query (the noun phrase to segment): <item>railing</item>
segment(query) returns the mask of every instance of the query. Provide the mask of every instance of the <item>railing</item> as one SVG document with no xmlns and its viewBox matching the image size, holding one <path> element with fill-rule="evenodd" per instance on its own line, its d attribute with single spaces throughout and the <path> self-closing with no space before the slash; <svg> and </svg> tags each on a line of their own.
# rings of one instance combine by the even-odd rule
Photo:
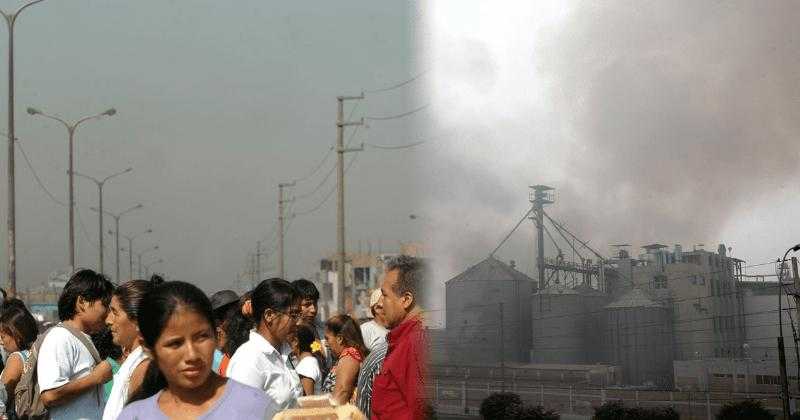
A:
<svg viewBox="0 0 800 420">
<path fill-rule="evenodd" d="M 655 407 L 671 407 L 681 414 L 681 419 L 688 420 L 713 419 L 721 406 L 729 402 L 751 399 L 762 401 L 765 407 L 774 413 L 781 412 L 781 403 L 777 394 L 753 393 L 666 391 L 657 390 L 653 391 L 610 388 L 572 387 L 556 387 L 516 382 L 504 384 L 498 381 L 483 382 L 466 380 L 447 380 L 435 379 L 427 387 L 438 413 L 451 414 L 477 415 L 481 402 L 489 395 L 503 390 L 519 394 L 524 402 L 534 405 L 541 405 L 548 409 L 553 409 L 562 414 L 571 414 L 591 416 L 595 408 L 609 401 L 621 401 L 630 406 Z"/>
</svg>

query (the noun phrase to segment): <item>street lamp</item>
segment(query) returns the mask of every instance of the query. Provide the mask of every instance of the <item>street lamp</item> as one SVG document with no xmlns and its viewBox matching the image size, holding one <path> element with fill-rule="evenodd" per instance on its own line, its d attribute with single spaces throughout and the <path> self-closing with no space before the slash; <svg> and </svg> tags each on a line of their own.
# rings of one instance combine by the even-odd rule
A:
<svg viewBox="0 0 800 420">
<path fill-rule="evenodd" d="M 16 255 L 15 202 L 15 150 L 14 146 L 15 136 L 14 70 L 14 27 L 19 14 L 28 7 L 43 1 L 44 0 L 34 0 L 25 4 L 12 13 L 0 11 L 7 24 L 9 37 L 8 58 L 8 107 L 7 111 L 8 117 L 8 166 L 7 170 L 8 176 L 8 212 L 7 216 L 8 234 L 8 265 L 7 270 L 9 294 L 16 297 Z"/>
<path fill-rule="evenodd" d="M 800 244 L 797 244 L 787 250 L 782 259 L 778 260 L 778 305 L 779 327 L 778 347 L 779 355 L 779 361 L 781 384 L 781 396 L 784 416 L 787 420 L 790 413 L 789 400 L 788 379 L 787 379 L 785 355 L 783 330 L 781 292 L 784 285 L 784 275 L 786 268 L 786 258 L 790 252 L 797 252 L 800 248 Z"/>
<path fill-rule="evenodd" d="M 89 120 L 96 119 L 106 116 L 112 116 L 116 114 L 116 110 L 111 108 L 99 114 L 82 118 L 71 124 L 60 118 L 52 115 L 47 114 L 37 109 L 29 107 L 26 112 L 33 116 L 40 116 L 60 122 L 67 129 L 69 136 L 69 165 L 68 169 L 69 181 L 69 246 L 70 263 L 71 267 L 75 267 L 75 251 L 74 228 L 74 168 L 73 163 L 74 141 L 74 134 L 79 125 L 84 122 Z M 13 138 L 13 131 L 8 134 Z"/>
<path fill-rule="evenodd" d="M 98 213 L 99 217 L 99 267 L 100 273 L 104 273 L 104 252 L 103 231 L 104 227 L 103 222 L 103 185 L 109 180 L 115 177 L 131 172 L 134 169 L 130 167 L 126 169 L 108 176 L 100 180 L 90 176 L 82 174 L 76 171 L 72 171 L 71 174 L 93 181 L 98 186 L 99 202 L 99 209 Z"/>
<path fill-rule="evenodd" d="M 145 267 L 145 279 L 150 277 L 150 267 L 151 267 L 156 264 L 160 264 L 164 262 L 162 258 L 161 260 L 160 258 L 156 261 L 154 261 L 149 264 L 147 264 L 143 267 Z"/>
<path fill-rule="evenodd" d="M 119 232 L 120 218 L 124 215 L 132 211 L 143 208 L 143 204 L 138 204 L 120 213 L 116 214 L 106 210 L 104 210 L 101 212 L 111 216 L 115 219 L 115 231 L 109 231 L 108 233 L 115 236 L 116 248 L 116 275 L 115 279 L 118 283 L 121 282 L 120 271 L 120 257 Z M 92 207 L 91 209 L 96 212 L 100 212 L 99 208 Z"/>
<path fill-rule="evenodd" d="M 159 248 L 158 244 L 154 246 L 146 249 L 138 253 L 135 254 L 137 254 L 138 262 L 138 272 L 140 279 L 142 276 L 142 267 L 143 269 L 142 261 L 142 257 L 149 252 L 155 251 L 159 249 Z"/>
<path fill-rule="evenodd" d="M 133 241 L 135 238 L 145 234 L 153 233 L 152 229 L 148 229 L 144 231 L 130 236 L 122 234 L 119 235 L 128 240 L 129 245 L 128 249 L 129 257 L 129 275 L 130 279 L 133 279 Z"/>
</svg>

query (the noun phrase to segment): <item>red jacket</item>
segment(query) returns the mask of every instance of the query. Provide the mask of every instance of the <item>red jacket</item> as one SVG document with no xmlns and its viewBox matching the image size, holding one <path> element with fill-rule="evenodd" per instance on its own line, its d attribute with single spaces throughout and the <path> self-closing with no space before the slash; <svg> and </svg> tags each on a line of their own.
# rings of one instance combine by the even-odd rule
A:
<svg viewBox="0 0 800 420">
<path fill-rule="evenodd" d="M 426 340 L 421 318 L 415 317 L 403 322 L 387 334 L 388 350 L 379 374 L 374 378 L 372 395 L 371 420 L 423 420 L 425 400 L 424 379 L 427 373 L 426 358 Z"/>
</svg>

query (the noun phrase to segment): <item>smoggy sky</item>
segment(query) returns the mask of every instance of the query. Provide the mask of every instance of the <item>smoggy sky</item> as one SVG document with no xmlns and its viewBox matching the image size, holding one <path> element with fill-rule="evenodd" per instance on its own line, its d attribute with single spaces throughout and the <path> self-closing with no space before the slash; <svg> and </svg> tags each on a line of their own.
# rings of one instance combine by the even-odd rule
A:
<svg viewBox="0 0 800 420">
<path fill-rule="evenodd" d="M 16 87 L 17 135 L 45 187 L 59 200 L 66 201 L 67 130 L 53 121 L 26 115 L 28 105 L 71 120 L 116 107 L 117 116 L 81 125 L 76 136 L 76 170 L 100 178 L 132 165 L 134 172 L 109 181 L 105 189 L 105 208 L 116 212 L 141 202 L 146 207 L 123 218 L 122 231 L 129 234 L 152 228 L 155 232 L 136 241 L 133 248 L 140 250 L 158 244 L 161 250 L 146 255 L 144 261 L 166 260 L 153 268 L 175 278 L 192 281 L 210 291 L 232 286 L 261 238 L 267 251 L 274 251 L 273 226 L 277 219 L 277 183 L 308 176 L 335 141 L 336 96 L 386 86 L 412 77 L 421 68 L 413 52 L 415 16 L 403 2 L 348 1 L 308 3 L 242 0 L 236 2 L 143 0 L 131 1 L 81 0 L 65 2 L 48 0 L 23 11 L 16 28 Z M 348 241 L 351 249 L 381 244 L 386 251 L 396 250 L 399 242 L 418 238 L 409 214 L 416 213 L 414 171 L 421 148 L 393 151 L 368 148 L 347 173 Z M 67 265 L 67 210 L 47 196 L 35 181 L 17 149 L 17 222 L 19 287 L 36 286 Z M 287 232 L 287 277 L 314 276 L 320 258 L 335 249 L 335 195 L 316 212 L 293 220 Z M 88 207 L 97 205 L 97 188 L 87 180 L 76 179 L 78 219 L 76 230 L 78 266 L 97 267 L 97 217 Z M 350 102 L 345 112 L 354 118 L 398 114 L 421 105 L 413 93 L 417 87 L 413 84 L 396 90 L 369 95 L 354 112 Z M 371 124 L 354 135 L 352 143 L 405 144 L 420 137 L 413 127 L 414 117 Z M 313 209 L 335 185 L 334 175 L 311 198 L 296 201 L 289 213 Z M 310 179 L 297 185 L 294 196 L 313 191 L 335 162 L 332 155 Z M 106 272 L 114 273 L 113 237 L 106 236 Z M 2 30 L 0 78 L 6 80 L 6 30 Z M 274 273 L 277 265 L 274 255 L 263 264 L 266 277 Z M 18 7 L 22 2 L 3 0 L 0 5 L 5 11 Z M 6 218 L 7 201 L 3 182 L 0 216 Z M 127 254 L 123 254 L 123 277 L 127 277 Z M 106 218 L 106 229 L 114 228 L 112 219 Z M 0 171 L 7 173 L 5 156 Z M 5 99 L 0 114 L 6 115 Z"/>
<path fill-rule="evenodd" d="M 434 1 L 428 10 L 419 48 L 432 68 L 426 93 L 439 107 L 428 131 L 446 137 L 433 156 L 433 197 L 426 206 L 437 227 L 434 240 L 439 258 L 439 283 L 486 257 L 529 207 L 527 186 L 540 183 L 556 187 L 556 202 L 547 211 L 607 256 L 610 244 L 624 242 L 638 246 L 649 243 L 682 244 L 685 250 L 700 242 L 714 252 L 720 242 L 732 248 L 733 255 L 756 265 L 777 257 L 800 240 L 800 230 L 792 217 L 800 208 L 797 200 L 800 117 L 799 9 L 794 2 L 617 2 L 511 1 L 502 6 L 480 1 Z M 517 259 L 519 268 L 533 274 L 533 226 L 528 221 L 498 254 L 502 260 Z"/>
</svg>

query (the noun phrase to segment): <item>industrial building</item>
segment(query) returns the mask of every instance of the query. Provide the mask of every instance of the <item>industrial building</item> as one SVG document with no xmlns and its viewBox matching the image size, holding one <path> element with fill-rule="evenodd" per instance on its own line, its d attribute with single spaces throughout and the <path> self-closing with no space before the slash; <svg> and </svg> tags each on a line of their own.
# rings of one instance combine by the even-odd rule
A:
<svg viewBox="0 0 800 420">
<path fill-rule="evenodd" d="M 743 260 L 731 256 L 729 248 L 721 243 L 713 253 L 699 244 L 686 251 L 680 244 L 671 246 L 655 243 L 643 246 L 640 253 L 633 253 L 629 244 L 615 244 L 612 258 L 605 257 L 544 211 L 544 207 L 554 202 L 553 188 L 543 185 L 531 186 L 531 209 L 526 215 L 536 226 L 536 273 L 531 277 L 517 271 L 513 262 L 505 263 L 491 256 L 446 282 L 446 328 L 439 335 L 437 345 L 446 349 L 438 355 L 450 364 L 497 366 L 503 353 L 505 362 L 567 367 L 581 370 L 593 365 L 611 366 L 623 385 L 653 388 L 669 388 L 679 383 L 688 388 L 711 383 L 725 375 L 745 375 L 755 388 L 775 375 L 762 372 L 752 377 L 735 367 L 731 373 L 723 372 L 724 360 L 749 366 L 757 360 L 766 365 L 777 364 L 777 282 L 764 282 L 764 276 L 745 275 Z M 684 367 L 699 364 L 712 365 L 710 376 L 689 378 Z M 790 330 L 793 321 L 788 310 L 783 319 L 788 343 L 800 331 Z M 790 366 L 797 366 L 795 352 L 787 351 Z M 555 257 L 545 256 L 545 249 L 556 251 Z"/>
</svg>

